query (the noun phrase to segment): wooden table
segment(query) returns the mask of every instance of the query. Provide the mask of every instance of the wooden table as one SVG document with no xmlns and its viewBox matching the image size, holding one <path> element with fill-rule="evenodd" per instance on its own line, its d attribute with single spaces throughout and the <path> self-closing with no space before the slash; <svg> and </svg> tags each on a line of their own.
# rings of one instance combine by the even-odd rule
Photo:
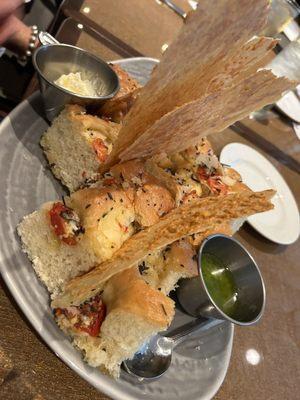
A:
<svg viewBox="0 0 300 400">
<path fill-rule="evenodd" d="M 160 58 L 165 48 L 173 39 L 179 31 L 183 24 L 183 19 L 166 5 L 162 2 L 158 0 L 132 0 L 125 2 L 122 0 L 84 0 L 66 0 L 62 3 L 61 14 L 77 22 L 88 33 L 79 36 L 77 43 L 79 46 L 101 52 L 102 56 L 111 59 L 138 56 L 144 56 Z M 187 0 L 176 0 L 176 4 L 185 12 L 192 10 Z"/>
<path fill-rule="evenodd" d="M 299 382 L 299 361 L 300 357 L 299 344 L 299 284 L 300 278 L 299 265 L 300 253 L 299 242 L 289 246 L 277 245 L 265 239 L 246 224 L 236 236 L 251 252 L 260 266 L 265 280 L 267 292 L 267 304 L 264 317 L 258 325 L 250 328 L 236 328 L 231 363 L 224 383 L 216 397 L 217 400 L 251 400 L 255 399 L 290 400 L 298 398 Z M 12 298 L 1 280 L 0 295 L 0 400 L 94 400 L 107 399 L 79 377 L 58 359 L 33 330 Z M 274 114 L 270 113 L 270 119 L 265 123 L 259 123 L 248 119 L 227 130 L 210 138 L 218 152 L 225 144 L 237 141 L 248 144 L 262 152 L 283 175 L 293 192 L 299 204 L 300 200 L 300 186 L 299 182 L 300 164 L 300 142 L 289 125 Z M 246 361 L 246 351 L 253 348 L 260 355 L 260 362 L 255 366 Z M 263 146 L 268 151 L 262 151 Z"/>
</svg>

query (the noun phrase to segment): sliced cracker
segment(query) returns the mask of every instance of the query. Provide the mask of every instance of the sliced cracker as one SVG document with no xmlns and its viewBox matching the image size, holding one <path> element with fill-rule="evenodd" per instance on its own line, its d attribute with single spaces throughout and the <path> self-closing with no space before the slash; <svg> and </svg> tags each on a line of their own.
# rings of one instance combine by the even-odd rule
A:
<svg viewBox="0 0 300 400">
<path fill-rule="evenodd" d="M 190 13 L 185 24 L 177 38 L 164 54 L 160 63 L 155 69 L 149 82 L 141 91 L 140 95 L 126 117 L 119 137 L 109 158 L 108 166 L 120 160 L 125 160 L 158 153 L 162 151 L 170 154 L 178 145 L 183 149 L 195 143 L 195 133 L 204 136 L 208 131 L 206 120 L 210 115 L 206 113 L 202 114 L 202 107 L 208 105 L 213 114 L 213 119 L 209 118 L 211 131 L 218 132 L 242 117 L 279 98 L 284 90 L 290 89 L 296 84 L 280 79 L 269 73 L 268 78 L 269 85 L 261 88 L 267 77 L 256 71 L 266 65 L 270 58 L 276 41 L 271 38 L 257 37 L 264 27 L 267 17 L 269 0 L 255 0 L 251 2 L 236 0 L 222 0 L 215 2 L 205 0 L 200 2 L 196 11 Z M 218 116 L 215 111 L 214 95 L 217 95 L 216 112 L 221 101 L 226 107 L 228 90 L 231 90 L 230 100 L 234 97 L 240 99 L 235 105 L 236 112 L 224 121 L 222 120 L 223 114 Z M 260 87 L 260 95 L 249 98 L 245 86 L 253 93 Z M 273 96 L 268 95 L 271 85 Z M 163 130 L 163 128 L 171 129 L 171 131 Z M 241 15 L 248 16 L 241 19 Z M 181 125 L 177 126 L 179 120 Z"/>
</svg>

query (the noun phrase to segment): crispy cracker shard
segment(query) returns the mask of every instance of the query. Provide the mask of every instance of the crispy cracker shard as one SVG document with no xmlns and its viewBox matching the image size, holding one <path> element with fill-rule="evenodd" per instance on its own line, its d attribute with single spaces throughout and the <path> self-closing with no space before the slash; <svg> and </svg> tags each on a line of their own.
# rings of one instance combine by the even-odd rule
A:
<svg viewBox="0 0 300 400">
<path fill-rule="evenodd" d="M 147 85 L 142 89 L 138 98 L 124 120 L 120 135 L 109 158 L 108 165 L 120 160 L 149 156 L 162 151 L 170 154 L 175 151 L 182 150 L 192 144 L 201 137 L 213 132 L 218 132 L 257 109 L 278 99 L 284 91 L 293 87 L 295 83 L 283 78 L 277 78 L 270 72 L 259 70 L 265 66 L 270 58 L 276 41 L 270 38 L 258 37 L 266 22 L 269 1 L 265 0 L 220 0 L 216 2 L 205 0 L 199 2 L 197 10 L 190 13 L 181 32 L 165 53 Z"/>
<path fill-rule="evenodd" d="M 235 193 L 219 197 L 208 197 L 196 200 L 173 210 L 164 217 L 156 224 L 136 234 L 125 242 L 119 251 L 109 260 L 101 264 L 90 272 L 80 277 L 75 278 L 68 283 L 63 293 L 55 298 L 52 303 L 52 307 L 67 307 L 71 305 L 78 305 L 87 299 L 93 296 L 93 294 L 103 289 L 105 282 L 114 275 L 138 264 L 150 253 L 160 249 L 183 237 L 197 233 L 202 233 L 204 234 L 215 226 L 225 221 L 269 210 L 273 208 L 270 198 L 275 194 L 273 190 L 258 192 L 246 192 Z"/>
</svg>

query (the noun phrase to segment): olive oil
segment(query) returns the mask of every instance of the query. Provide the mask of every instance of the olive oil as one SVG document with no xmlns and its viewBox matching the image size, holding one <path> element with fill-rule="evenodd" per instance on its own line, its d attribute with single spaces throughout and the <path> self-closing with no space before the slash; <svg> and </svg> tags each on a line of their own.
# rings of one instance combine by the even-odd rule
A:
<svg viewBox="0 0 300 400">
<path fill-rule="evenodd" d="M 210 295 L 213 300 L 220 309 L 227 315 L 231 317 L 235 314 L 237 304 L 238 296 L 238 292 L 237 287 L 234 280 L 233 275 L 226 265 L 218 258 L 211 254 L 206 253 L 202 255 L 201 264 L 202 273 L 205 284 Z"/>
</svg>

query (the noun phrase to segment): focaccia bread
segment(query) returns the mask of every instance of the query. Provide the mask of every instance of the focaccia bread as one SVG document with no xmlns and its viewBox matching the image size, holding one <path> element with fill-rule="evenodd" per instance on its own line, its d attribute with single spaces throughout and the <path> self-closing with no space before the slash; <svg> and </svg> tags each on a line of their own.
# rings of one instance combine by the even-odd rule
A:
<svg viewBox="0 0 300 400">
<path fill-rule="evenodd" d="M 111 68 L 117 73 L 119 80 L 120 85 L 120 89 L 116 96 L 111 99 L 107 100 L 100 108 L 97 113 L 99 115 L 102 117 L 108 118 L 114 122 L 121 123 L 124 117 L 128 112 L 136 99 L 139 93 L 141 87 L 138 82 L 125 71 L 117 64 L 110 64 Z"/>
<path fill-rule="evenodd" d="M 174 315 L 174 302 L 163 294 L 147 285 L 141 278 L 136 269 L 131 269 L 116 275 L 107 282 L 102 292 L 79 307 L 57 308 L 54 311 L 58 324 L 63 331 L 71 336 L 74 344 L 83 352 L 85 360 L 93 367 L 98 367 L 105 372 L 115 377 L 119 377 L 120 364 L 125 359 L 131 358 L 144 342 L 152 335 L 169 327 Z"/>
<path fill-rule="evenodd" d="M 60 201 L 46 203 L 37 211 L 25 217 L 17 228 L 23 244 L 23 249 L 28 255 L 36 272 L 51 294 L 55 296 L 71 278 L 89 270 L 98 264 L 110 258 L 133 233 L 134 207 L 123 189 L 103 188 L 101 189 L 84 189 Z"/>
<path fill-rule="evenodd" d="M 157 223 L 161 218 L 175 207 L 206 196 L 217 196 L 232 192 L 232 188 L 238 190 L 249 190 L 245 185 L 244 189 L 239 174 L 231 172 L 232 178 L 228 174 L 229 169 L 222 167 L 207 140 L 202 140 L 195 153 L 192 149 L 188 149 L 186 154 L 176 154 L 146 161 L 134 160 L 116 165 L 101 179 L 89 187 L 79 190 L 63 198 L 64 204 L 60 201 L 49 203 L 23 220 L 18 229 L 25 250 L 32 261 L 37 273 L 50 291 L 54 295 L 62 290 L 65 283 L 72 278 L 91 269 L 95 265 L 111 258 L 127 239 L 140 230 Z M 181 262 L 173 257 L 171 263 L 161 250 L 159 253 L 151 254 L 139 267 L 143 278 L 154 287 L 167 294 L 175 288 L 179 279 L 190 276 L 189 262 Z M 203 239 L 203 235 L 193 234 L 184 247 L 180 245 L 175 254 L 181 253 L 180 258 L 190 259 L 190 251 L 194 252 Z M 238 229 L 232 226 L 233 221 L 224 221 L 207 233 L 225 233 L 231 235 Z M 214 191 L 206 189 L 209 177 L 215 182 L 220 179 L 218 186 L 213 186 Z M 206 180 L 201 178 L 204 170 L 207 175 Z M 174 244 L 170 249 L 176 249 L 178 245 Z M 55 230 L 55 223 L 60 224 Z M 192 244 L 193 250 L 189 249 Z M 173 254 L 172 250 L 168 255 Z"/>
<path fill-rule="evenodd" d="M 105 162 L 119 133 L 120 125 L 91 115 L 86 114 L 85 109 L 78 105 L 67 105 L 57 118 L 55 118 L 51 125 L 42 137 L 40 143 L 49 162 L 50 167 L 54 175 L 72 192 L 87 182 L 94 179 L 98 175 L 100 165 Z"/>
<path fill-rule="evenodd" d="M 202 138 L 199 143 L 183 151 L 168 156 L 162 153 L 147 160 L 145 164 L 146 170 L 162 182 L 175 197 L 176 205 L 184 204 L 196 198 L 209 196 L 222 195 L 237 192 L 244 190 L 250 190 L 246 185 L 242 183 L 242 179 L 238 172 L 231 168 L 222 165 L 214 153 L 211 145 L 207 138 Z"/>
<path fill-rule="evenodd" d="M 59 294 L 65 284 L 73 277 L 77 276 L 89 270 L 97 264 L 97 258 L 91 249 L 80 240 L 76 246 L 69 245 L 59 238 L 54 232 L 50 219 L 50 212 L 55 203 L 50 202 L 44 204 L 40 209 L 25 217 L 18 226 L 17 230 L 22 242 L 22 247 L 32 262 L 33 267 L 37 275 L 47 288 L 50 293 L 54 295 Z M 81 235 L 78 229 L 78 235 Z"/>
</svg>

